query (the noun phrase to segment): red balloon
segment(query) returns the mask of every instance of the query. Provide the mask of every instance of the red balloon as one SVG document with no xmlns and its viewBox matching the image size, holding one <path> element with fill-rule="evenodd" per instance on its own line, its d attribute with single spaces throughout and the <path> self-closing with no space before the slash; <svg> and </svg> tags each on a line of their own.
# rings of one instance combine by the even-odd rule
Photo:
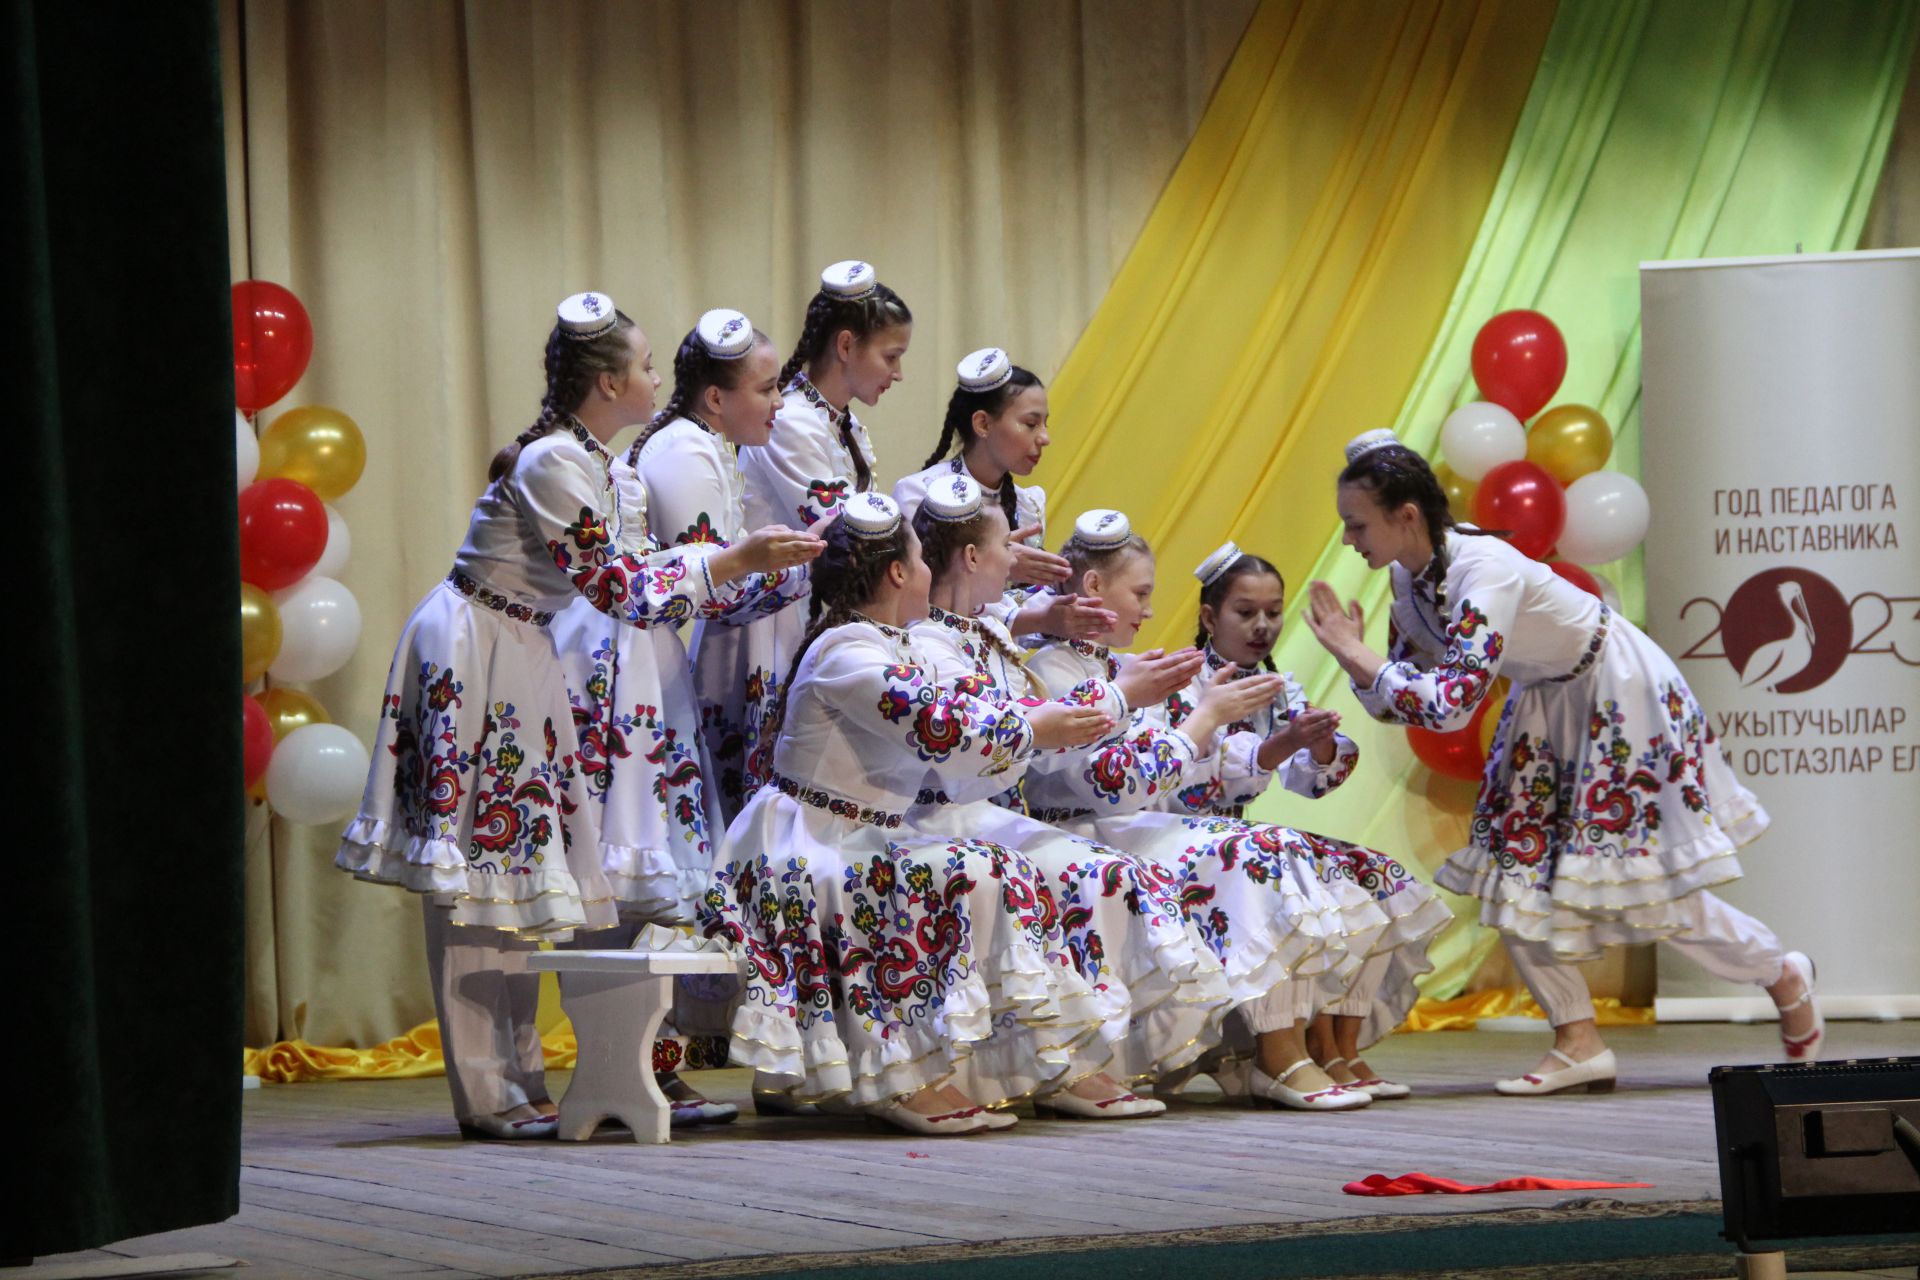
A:
<svg viewBox="0 0 1920 1280">
<path fill-rule="evenodd" d="M 1567 369 L 1567 352 L 1562 334 L 1547 316 L 1532 310 L 1510 310 L 1494 316 L 1479 330 L 1472 347 L 1470 366 L 1483 399 L 1501 405 L 1523 421 L 1542 409 L 1558 390 Z"/>
<path fill-rule="evenodd" d="M 1547 562 L 1547 567 L 1566 581 L 1597 598 L 1604 599 L 1604 594 L 1599 580 L 1585 568 L 1570 562 L 1553 560 Z"/>
<path fill-rule="evenodd" d="M 248 280 L 232 285 L 232 318 L 236 404 L 249 415 L 285 396 L 304 374 L 312 354 L 313 338 L 310 320 L 304 307 L 291 291 L 269 281 Z"/>
<path fill-rule="evenodd" d="M 1521 459 L 1497 465 L 1482 478 L 1474 498 L 1475 521 L 1481 528 L 1510 532 L 1513 545 L 1529 557 L 1539 559 L 1554 548 L 1564 528 L 1566 517 L 1565 493 L 1557 481 L 1539 465 Z"/>
<path fill-rule="evenodd" d="M 328 534 L 328 521 L 324 505 L 309 487 L 283 477 L 253 483 L 239 494 L 241 580 L 272 592 L 292 585 L 311 571 L 324 551 Z"/>
<path fill-rule="evenodd" d="M 270 720 L 260 703 L 253 697 L 243 695 L 243 752 L 245 785 L 250 787 L 263 776 L 275 744 Z"/>
<path fill-rule="evenodd" d="M 1416 757 L 1431 770 L 1444 776 L 1467 781 L 1479 781 L 1486 764 L 1486 756 L 1480 744 L 1479 718 L 1486 710 L 1484 703 L 1468 727 L 1453 731 L 1441 732 L 1410 726 L 1407 730 L 1409 743 Z"/>
</svg>

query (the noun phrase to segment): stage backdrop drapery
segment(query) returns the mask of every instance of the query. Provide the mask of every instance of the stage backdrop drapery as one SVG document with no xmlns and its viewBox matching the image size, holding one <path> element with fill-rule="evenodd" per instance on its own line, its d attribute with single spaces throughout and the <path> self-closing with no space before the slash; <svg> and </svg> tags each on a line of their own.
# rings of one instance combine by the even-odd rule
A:
<svg viewBox="0 0 1920 1280">
<path fill-rule="evenodd" d="M 608 290 L 646 329 L 664 376 L 677 340 L 705 307 L 739 306 L 788 350 L 820 267 L 844 257 L 868 257 L 916 312 L 906 378 L 871 414 L 885 481 L 919 468 L 935 441 L 955 362 L 970 349 L 996 342 L 1049 378 L 1099 302 L 1190 136 L 1253 8 L 1253 0 L 922 4 L 916 0 L 721 5 L 685 0 L 652 3 L 228 2 L 224 10 L 234 274 L 281 281 L 307 303 L 317 338 L 307 378 L 261 421 L 300 403 L 332 403 L 356 418 L 370 443 L 367 475 L 338 505 L 354 531 L 354 560 L 343 576 L 364 611 L 363 642 L 348 668 L 312 688 L 337 720 L 370 741 L 392 643 L 413 603 L 446 572 L 494 449 L 533 418 L 541 391 L 540 350 L 556 298 L 589 285 Z M 337 827 L 290 828 L 255 809 L 248 846 L 249 1044 L 299 1037 L 321 1045 L 376 1045 L 431 1016 L 416 904 L 406 894 L 354 883 L 331 868 Z"/>
<path fill-rule="evenodd" d="M 8 684 L 14 764 L 7 791 L 19 824 L 9 839 L 24 920 L 8 983 L 25 987 L 14 1025 L 19 1146 L 3 1234 L 9 1262 L 227 1218 L 237 1211 L 240 1131 L 242 801 L 237 516 L 232 469 L 232 382 L 215 11 L 210 3 L 127 9 L 106 18 L 86 6 L 5 5 L 6 97 L 0 212 L 13 284 L 0 293 L 10 357 L 4 392 L 20 546 L 10 561 L 17 608 Z"/>
<path fill-rule="evenodd" d="M 1638 476 L 1640 375 L 1638 265 L 1642 259 L 1835 250 L 1858 244 L 1914 50 L 1917 10 L 1899 0 L 1670 4 L 1564 0 L 1497 186 L 1426 360 L 1397 414 L 1388 419 L 1326 424 L 1312 499 L 1329 511 L 1339 442 L 1362 427 L 1388 422 L 1405 441 L 1431 455 L 1446 412 L 1475 396 L 1467 353 L 1484 319 L 1509 307 L 1534 307 L 1554 318 L 1567 338 L 1570 367 L 1558 400 L 1594 405 L 1615 425 L 1617 444 L 1610 467 Z M 1316 803 L 1272 795 L 1254 812 L 1325 829 L 1428 862 L 1465 843 L 1474 786 L 1434 777 L 1413 759 L 1401 732 L 1366 721 L 1339 671 L 1297 621 L 1284 637 L 1277 659 L 1302 677 L 1311 696 L 1342 711 L 1369 761 L 1337 794 Z M 1481 966 L 1496 940 L 1473 924 L 1474 904 L 1451 901 L 1461 920 L 1434 950 L 1438 966 L 1425 988 L 1430 995 L 1451 996 L 1479 970 L 1481 982 L 1503 980 L 1505 965 Z M 1307 573 L 1362 601 L 1382 638 L 1388 582 L 1340 545 L 1336 522 L 1327 517 L 1324 545 Z M 1610 567 L 1635 618 L 1643 615 L 1638 559 Z M 1761 845 L 1755 856 L 1796 856 Z"/>
</svg>

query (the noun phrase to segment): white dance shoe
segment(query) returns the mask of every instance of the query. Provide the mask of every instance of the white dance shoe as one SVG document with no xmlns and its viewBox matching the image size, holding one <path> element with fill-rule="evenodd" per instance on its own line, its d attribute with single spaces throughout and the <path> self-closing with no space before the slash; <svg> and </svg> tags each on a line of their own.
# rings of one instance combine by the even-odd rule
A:
<svg viewBox="0 0 1920 1280">
<path fill-rule="evenodd" d="M 986 1132 L 1010 1126 L 996 1125 L 985 1108 L 974 1106 L 938 1115 L 924 1115 L 908 1108 L 895 1100 L 871 1105 L 864 1109 L 870 1123 L 878 1127 L 891 1127 L 917 1136 L 940 1137 L 954 1137 Z"/>
<path fill-rule="evenodd" d="M 670 1126 L 683 1127 L 694 1125 L 731 1123 L 739 1116 L 737 1105 L 703 1099 L 687 1099 L 683 1100 L 670 1100 Z"/>
<path fill-rule="evenodd" d="M 1783 959 L 1783 970 L 1790 970 L 1799 975 L 1804 986 L 1802 995 L 1779 1010 L 1782 1015 L 1781 1036 L 1786 1059 L 1791 1062 L 1812 1062 L 1820 1059 L 1824 1038 L 1824 1019 L 1814 998 L 1815 965 L 1803 952 L 1788 952 Z M 1785 1014 L 1802 1007 L 1811 1005 L 1813 1013 L 1813 1027 L 1809 1032 L 1797 1038 L 1789 1036 L 1785 1030 Z"/>
<path fill-rule="evenodd" d="M 1255 1063 L 1250 1069 L 1250 1096 L 1256 1101 L 1284 1108 L 1308 1111 L 1327 1111 L 1350 1110 L 1369 1105 L 1373 1099 L 1366 1093 L 1350 1087 L 1337 1085 L 1309 1092 L 1296 1090 L 1283 1083 L 1304 1068 L 1315 1065 L 1309 1057 L 1300 1059 L 1285 1069 L 1278 1078 L 1269 1077 Z"/>
<path fill-rule="evenodd" d="M 508 1141 L 552 1138 L 557 1134 L 558 1118 L 538 1115 L 518 1120 L 510 1120 L 501 1115 L 486 1115 L 462 1120 L 459 1125 L 462 1137 L 472 1140 L 491 1140 Z"/>
<path fill-rule="evenodd" d="M 1410 1086 L 1378 1077 L 1372 1077 L 1347 1083 L 1344 1087 L 1363 1092 L 1377 1100 L 1395 1100 L 1409 1097 L 1413 1091 Z M 1330 1072 L 1336 1065 L 1347 1066 L 1352 1061 L 1344 1058 L 1334 1058 L 1323 1065 Z"/>
<path fill-rule="evenodd" d="M 1616 1084 L 1617 1067 L 1614 1053 L 1609 1048 L 1585 1061 L 1577 1062 L 1558 1049 L 1550 1049 L 1549 1054 L 1567 1065 L 1563 1068 L 1543 1075 L 1529 1073 L 1516 1078 L 1498 1081 L 1495 1086 L 1496 1092 L 1509 1096 L 1537 1096 L 1557 1093 L 1584 1086 L 1589 1093 L 1611 1092 Z"/>
<path fill-rule="evenodd" d="M 1087 1099 L 1065 1090 L 1034 1100 L 1036 1113 L 1076 1119 L 1111 1119 L 1138 1118 L 1161 1114 L 1167 1110 L 1165 1102 L 1140 1097 L 1130 1091 L 1102 1100 Z"/>
</svg>

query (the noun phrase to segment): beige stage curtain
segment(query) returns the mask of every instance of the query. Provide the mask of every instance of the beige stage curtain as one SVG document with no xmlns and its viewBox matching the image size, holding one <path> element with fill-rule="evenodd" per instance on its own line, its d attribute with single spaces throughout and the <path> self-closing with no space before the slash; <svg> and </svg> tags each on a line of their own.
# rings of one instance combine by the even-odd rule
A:
<svg viewBox="0 0 1920 1280">
<path fill-rule="evenodd" d="M 869 258 L 917 314 L 907 379 L 871 416 L 886 481 L 919 467 L 934 442 L 954 362 L 972 348 L 996 342 L 1049 378 L 1085 326 L 1178 160 L 1253 9 L 1253 0 L 731 3 L 224 2 L 234 278 L 271 278 L 295 290 L 314 318 L 315 358 L 302 384 L 261 418 L 302 403 L 330 403 L 355 417 L 370 443 L 367 476 L 338 504 L 353 532 L 354 560 L 342 577 L 363 606 L 364 636 L 353 663 L 312 690 L 338 720 L 370 741 L 393 639 L 412 604 L 445 573 L 492 452 L 533 417 L 541 391 L 540 352 L 555 300 L 581 288 L 607 289 L 646 329 L 666 374 L 674 344 L 705 307 L 738 306 L 788 348 L 821 265 L 846 257 Z M 249 1043 L 375 1044 L 430 1017 L 415 902 L 398 891 L 356 884 L 330 867 L 338 829 L 289 827 L 256 809 L 249 847 Z"/>
</svg>

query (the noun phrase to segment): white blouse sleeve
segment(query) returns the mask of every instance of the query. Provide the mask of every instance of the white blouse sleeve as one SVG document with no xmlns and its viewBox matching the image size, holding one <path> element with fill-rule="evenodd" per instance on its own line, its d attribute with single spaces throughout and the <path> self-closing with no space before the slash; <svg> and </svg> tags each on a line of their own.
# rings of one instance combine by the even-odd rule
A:
<svg viewBox="0 0 1920 1280">
<path fill-rule="evenodd" d="M 828 646 L 814 664 L 808 677 L 817 697 L 834 709 L 849 729 L 876 741 L 882 750 L 913 751 L 935 777 L 986 777 L 1005 773 L 1033 755 L 1033 730 L 1018 705 L 994 702 L 937 682 L 930 668 L 914 661 L 900 662 L 891 651 L 853 635 Z"/>
<path fill-rule="evenodd" d="M 1410 637 L 1425 621 L 1403 616 L 1396 597 L 1395 620 L 1401 627 L 1401 636 L 1389 647 L 1408 656 L 1384 663 L 1370 687 L 1352 686 L 1361 703 L 1375 719 L 1441 731 L 1464 728 L 1494 682 L 1525 591 L 1518 572 L 1499 555 L 1462 556 L 1449 570 L 1444 588 L 1450 605 L 1443 650 L 1434 661 Z"/>
<path fill-rule="evenodd" d="M 526 519 L 558 568 L 588 602 L 603 613 L 633 626 L 676 625 L 695 615 L 711 615 L 726 607 L 734 593 L 715 591 L 702 549 L 688 549 L 644 555 L 623 554 L 615 546 L 608 514 L 600 509 L 601 490 L 590 459 L 566 449 L 550 448 L 524 452 L 513 477 Z"/>
</svg>

